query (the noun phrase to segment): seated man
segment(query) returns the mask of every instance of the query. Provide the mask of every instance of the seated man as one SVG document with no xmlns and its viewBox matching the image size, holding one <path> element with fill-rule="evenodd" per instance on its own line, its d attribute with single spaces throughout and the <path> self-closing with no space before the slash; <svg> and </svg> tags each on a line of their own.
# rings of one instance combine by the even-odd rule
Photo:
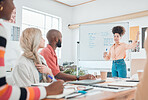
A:
<svg viewBox="0 0 148 100">
<path fill-rule="evenodd" d="M 62 35 L 60 31 L 54 29 L 50 29 L 52 30 L 49 30 L 46 37 L 47 37 L 49 43 L 46 48 L 43 49 L 40 54 L 44 57 L 46 61 L 48 66 L 52 71 L 52 72 L 56 79 L 61 79 L 65 81 L 81 80 L 88 79 L 95 79 L 95 76 L 88 74 L 84 76 L 80 76 L 80 77 L 78 76 L 70 75 L 60 72 L 59 66 L 58 63 L 57 59 L 58 61 L 55 51 L 57 47 L 61 47 L 62 39 Z"/>
</svg>

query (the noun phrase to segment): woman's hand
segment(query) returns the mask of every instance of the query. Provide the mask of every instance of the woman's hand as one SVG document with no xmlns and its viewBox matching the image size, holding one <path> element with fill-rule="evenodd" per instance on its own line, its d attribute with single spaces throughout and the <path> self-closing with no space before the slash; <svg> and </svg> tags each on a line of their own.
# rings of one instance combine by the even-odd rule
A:
<svg viewBox="0 0 148 100">
<path fill-rule="evenodd" d="M 47 93 L 47 97 L 49 95 L 56 95 L 64 93 L 63 92 L 64 86 L 63 85 L 64 81 L 60 80 L 60 81 L 53 82 L 53 83 L 46 87 L 45 88 Z"/>
<path fill-rule="evenodd" d="M 107 56 L 107 52 L 104 52 L 103 57 L 104 58 Z"/>
<path fill-rule="evenodd" d="M 44 65 L 40 64 L 35 64 L 35 65 L 40 73 L 43 73 L 48 74 L 52 76 L 53 76 L 52 72 L 50 68 Z"/>
<path fill-rule="evenodd" d="M 138 41 L 139 36 L 140 32 L 138 30 L 135 41 Z"/>
</svg>

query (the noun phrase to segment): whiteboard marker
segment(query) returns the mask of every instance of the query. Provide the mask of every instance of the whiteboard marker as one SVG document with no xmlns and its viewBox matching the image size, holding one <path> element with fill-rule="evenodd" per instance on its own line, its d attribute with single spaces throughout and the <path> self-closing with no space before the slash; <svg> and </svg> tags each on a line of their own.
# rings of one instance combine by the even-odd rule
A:
<svg viewBox="0 0 148 100">
<path fill-rule="evenodd" d="M 106 51 L 107 53 L 107 49 L 106 47 Z"/>
</svg>

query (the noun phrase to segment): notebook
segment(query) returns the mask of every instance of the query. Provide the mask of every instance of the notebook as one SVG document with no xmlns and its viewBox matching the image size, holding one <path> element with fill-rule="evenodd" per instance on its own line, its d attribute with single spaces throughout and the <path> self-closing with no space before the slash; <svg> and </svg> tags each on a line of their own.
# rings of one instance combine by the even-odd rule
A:
<svg viewBox="0 0 148 100">
<path fill-rule="evenodd" d="M 46 98 L 59 99 L 64 97 L 75 92 L 75 90 L 73 89 L 64 89 L 63 93 L 58 95 L 51 95 L 46 97 Z"/>
<path fill-rule="evenodd" d="M 76 94 L 81 95 L 83 95 L 82 92 L 80 93 L 78 93 L 79 89 L 80 91 L 86 91 L 91 90 L 94 88 L 89 86 L 75 85 L 69 85 L 64 87 L 64 91 L 63 94 L 58 95 L 54 95 L 48 96 L 45 98 L 58 99 L 65 97 L 68 99 L 70 97 L 71 98 L 72 96 L 72 98 L 76 96 L 78 95 Z"/>
<path fill-rule="evenodd" d="M 47 86 L 51 84 L 52 83 L 40 83 L 36 84 L 32 84 L 31 86 Z"/>
<path fill-rule="evenodd" d="M 71 84 L 84 85 L 89 85 L 99 83 L 105 82 L 105 80 L 81 80 L 79 81 L 72 81 L 67 83 Z"/>
</svg>

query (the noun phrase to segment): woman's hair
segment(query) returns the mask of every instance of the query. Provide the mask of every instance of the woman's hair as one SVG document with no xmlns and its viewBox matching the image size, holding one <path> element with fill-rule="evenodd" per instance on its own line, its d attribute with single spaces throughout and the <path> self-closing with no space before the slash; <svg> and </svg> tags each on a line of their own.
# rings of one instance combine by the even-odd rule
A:
<svg viewBox="0 0 148 100">
<path fill-rule="evenodd" d="M 113 26 L 112 32 L 113 34 L 117 33 L 121 36 L 123 36 L 125 33 L 125 28 L 122 26 L 115 26 L 114 28 Z"/>
<path fill-rule="evenodd" d="M 33 28 L 28 28 L 24 30 L 21 36 L 20 41 L 21 48 L 22 48 L 24 52 L 23 56 L 27 57 L 28 59 L 32 59 L 34 62 L 35 63 L 41 64 L 38 54 L 38 49 L 42 35 L 41 31 L 39 30 L 41 29 Z"/>
</svg>

